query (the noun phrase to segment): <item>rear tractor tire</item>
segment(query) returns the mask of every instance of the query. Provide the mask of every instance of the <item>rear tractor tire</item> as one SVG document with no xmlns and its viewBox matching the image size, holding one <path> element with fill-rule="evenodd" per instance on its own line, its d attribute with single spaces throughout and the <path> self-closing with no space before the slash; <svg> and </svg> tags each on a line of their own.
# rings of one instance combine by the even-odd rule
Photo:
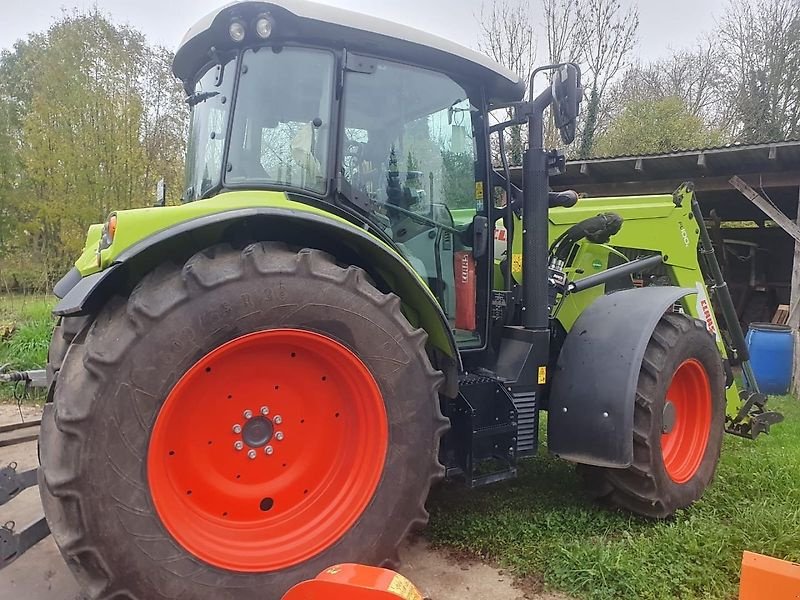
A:
<svg viewBox="0 0 800 600">
<path fill-rule="evenodd" d="M 635 403 L 633 440 L 634 462 L 627 470 L 580 465 L 580 469 L 591 495 L 606 503 L 650 518 L 667 518 L 698 500 L 712 481 L 719 458 L 724 430 L 725 404 L 724 370 L 714 338 L 708 333 L 703 322 L 680 314 L 667 314 L 657 325 L 648 344 L 640 371 Z"/>
<path fill-rule="evenodd" d="M 444 474 L 438 459 L 439 439 L 447 424 L 440 411 L 437 391 L 444 377 L 428 361 L 425 332 L 411 327 L 401 311 L 398 297 L 378 291 L 359 268 L 338 266 L 330 256 L 315 250 L 293 251 L 279 243 L 258 243 L 239 250 L 220 245 L 195 255 L 184 265 L 163 265 L 145 277 L 127 298 L 112 298 L 82 334 L 56 340 L 53 392 L 42 422 L 40 488 L 47 519 L 61 552 L 90 598 L 225 600 L 277 600 L 293 585 L 339 562 L 392 563 L 408 530 L 428 521 L 424 505 L 432 482 Z"/>
</svg>

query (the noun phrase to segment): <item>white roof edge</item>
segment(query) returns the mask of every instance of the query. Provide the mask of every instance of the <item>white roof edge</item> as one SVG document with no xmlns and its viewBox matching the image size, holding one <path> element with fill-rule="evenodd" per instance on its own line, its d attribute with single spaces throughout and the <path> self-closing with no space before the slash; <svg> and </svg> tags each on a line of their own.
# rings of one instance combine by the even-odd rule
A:
<svg viewBox="0 0 800 600">
<path fill-rule="evenodd" d="M 300 17 L 333 24 L 373 33 L 432 48 L 459 57 L 477 64 L 516 84 L 522 80 L 519 76 L 486 55 L 436 35 L 384 19 L 307 0 L 261 0 L 261 3 L 278 6 Z M 217 16 L 223 11 L 238 4 L 253 3 L 253 0 L 236 0 L 207 15 L 190 28 L 183 38 L 179 48 L 193 38 L 209 28 Z"/>
</svg>

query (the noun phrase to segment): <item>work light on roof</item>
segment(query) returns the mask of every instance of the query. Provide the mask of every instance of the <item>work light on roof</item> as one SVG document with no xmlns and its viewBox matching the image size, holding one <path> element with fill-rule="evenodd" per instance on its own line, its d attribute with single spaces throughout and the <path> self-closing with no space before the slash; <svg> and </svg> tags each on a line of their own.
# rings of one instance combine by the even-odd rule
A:
<svg viewBox="0 0 800 600">
<path fill-rule="evenodd" d="M 274 22 L 271 16 L 267 15 L 260 15 L 256 21 L 255 26 L 256 32 L 259 37 L 263 39 L 269 38 L 273 30 Z"/>
<path fill-rule="evenodd" d="M 246 30 L 244 25 L 241 21 L 235 20 L 230 23 L 229 30 L 229 34 L 232 40 L 238 43 L 243 41 L 246 34 Z"/>
</svg>

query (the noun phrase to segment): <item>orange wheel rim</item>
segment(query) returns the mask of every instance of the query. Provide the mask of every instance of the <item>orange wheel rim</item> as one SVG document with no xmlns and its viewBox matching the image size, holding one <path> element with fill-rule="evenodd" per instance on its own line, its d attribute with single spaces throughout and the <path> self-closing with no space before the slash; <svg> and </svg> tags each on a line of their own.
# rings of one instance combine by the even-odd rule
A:
<svg viewBox="0 0 800 600">
<path fill-rule="evenodd" d="M 356 522 L 372 499 L 382 474 L 388 445 L 388 422 L 380 389 L 364 363 L 350 349 L 323 335 L 305 330 L 277 329 L 248 334 L 231 341 L 210 352 L 187 371 L 168 395 L 153 426 L 147 461 L 150 492 L 159 517 L 175 540 L 194 556 L 217 567 L 242 572 L 267 572 L 286 568 L 307 561 L 338 541 Z"/>
<path fill-rule="evenodd" d="M 702 462 L 708 443 L 711 428 L 712 414 L 712 403 L 709 379 L 705 369 L 701 363 L 695 359 L 688 359 L 680 365 L 673 376 L 667 394 L 663 420 L 663 432 L 661 438 L 662 456 L 667 473 L 674 482 L 679 484 L 686 483 L 696 474 Z"/>
</svg>

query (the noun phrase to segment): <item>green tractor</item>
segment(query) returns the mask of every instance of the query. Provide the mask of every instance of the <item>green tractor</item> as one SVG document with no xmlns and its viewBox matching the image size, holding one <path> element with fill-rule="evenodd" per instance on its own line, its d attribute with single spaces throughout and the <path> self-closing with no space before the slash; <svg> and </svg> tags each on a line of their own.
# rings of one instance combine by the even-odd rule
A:
<svg viewBox="0 0 800 600">
<path fill-rule="evenodd" d="M 647 517 L 666 518 L 700 498 L 713 477 L 725 431 L 752 438 L 776 422 L 748 369 L 747 351 L 690 185 L 668 196 L 587 199 L 549 191 L 548 175 L 564 168 L 564 154 L 542 149 L 544 114 L 549 109 L 565 143 L 573 142 L 582 90 L 575 64 L 543 66 L 552 83 L 526 100 L 526 82 L 484 56 L 417 30 L 302 0 L 236 2 L 213 13 L 189 30 L 174 59 L 174 73 L 184 84 L 191 115 L 183 204 L 113 212 L 105 224 L 91 226 L 83 254 L 56 287 L 58 323 L 49 353 L 49 392 L 41 427 L 39 484 L 47 521 L 63 555 L 90 598 L 278 599 L 291 586 L 338 562 L 397 563 L 397 547 L 411 529 L 427 523 L 426 499 L 433 484 L 446 476 L 473 487 L 514 478 L 519 460 L 538 451 L 539 414 L 547 410 L 548 450 L 578 465 L 595 497 Z M 507 126 L 528 127 L 521 189 L 513 184 L 508 165 L 492 166 L 493 144 L 502 146 Z M 513 108 L 513 119 L 494 124 L 490 112 Z M 740 364 L 746 386 L 739 391 L 731 373 Z"/>
</svg>

